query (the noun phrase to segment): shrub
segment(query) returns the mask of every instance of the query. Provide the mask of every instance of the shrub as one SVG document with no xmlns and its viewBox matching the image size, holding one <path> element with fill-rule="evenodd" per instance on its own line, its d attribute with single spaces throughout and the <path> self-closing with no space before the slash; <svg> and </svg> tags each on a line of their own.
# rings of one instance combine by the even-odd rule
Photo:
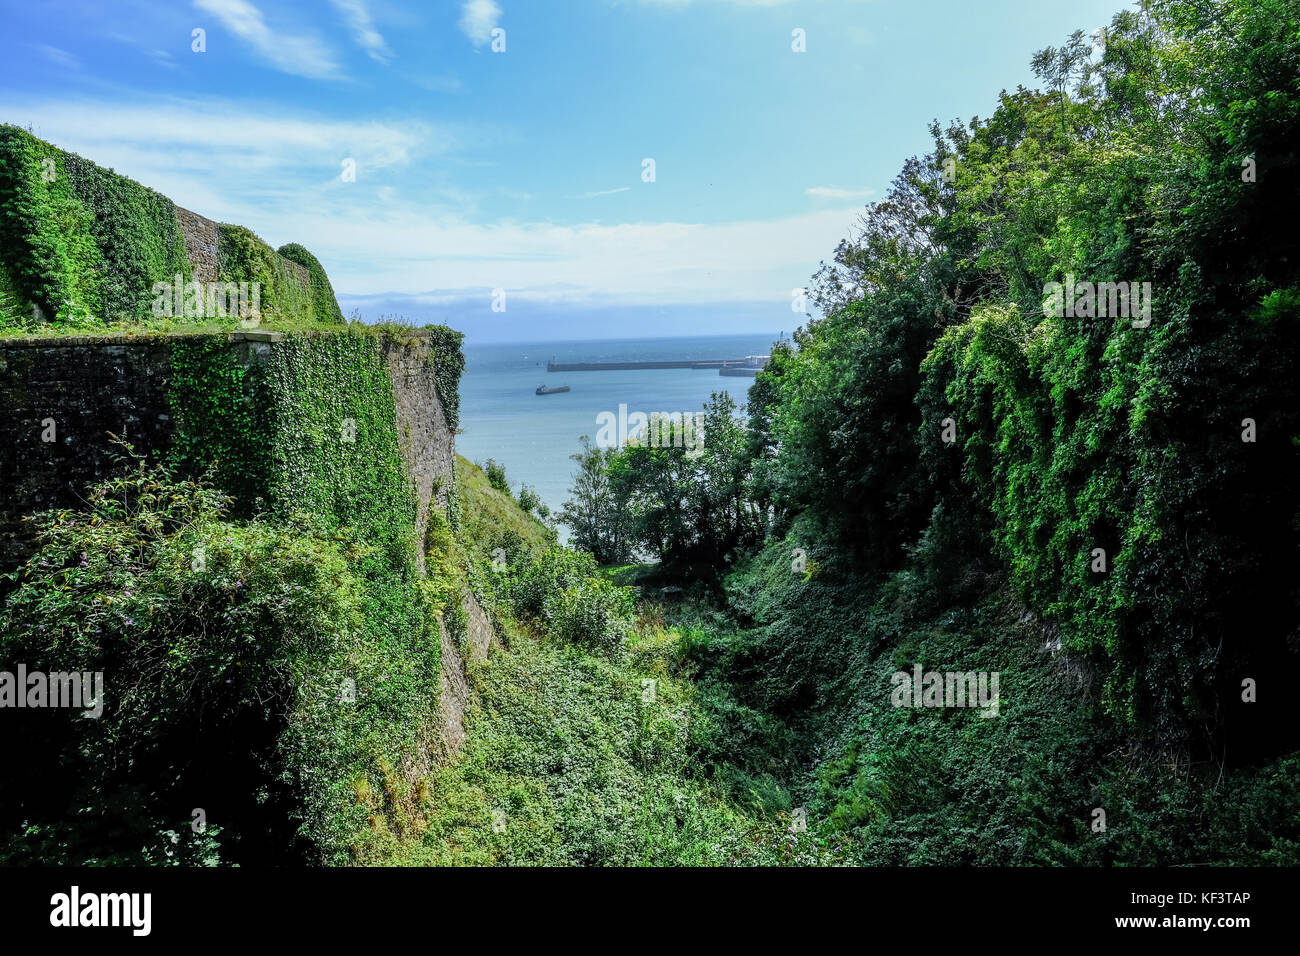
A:
<svg viewBox="0 0 1300 956">
<path fill-rule="evenodd" d="M 542 620 L 553 635 L 564 640 L 606 652 L 615 652 L 621 650 L 632 628 L 634 608 L 630 590 L 612 584 L 603 578 L 588 578 L 561 591 L 549 593 L 543 604 Z"/>
<path fill-rule="evenodd" d="M 543 553 L 538 559 L 515 572 L 510 587 L 510 594 L 517 613 L 528 616 L 541 617 L 547 597 L 553 592 L 566 590 L 586 579 L 597 576 L 597 567 L 593 558 L 589 554 L 558 546 L 554 546 Z"/>
<path fill-rule="evenodd" d="M 0 661 L 47 672 L 103 672 L 103 717 L 83 720 L 67 710 L 22 711 L 18 760 L 42 772 L 23 775 L 22 783 L 0 783 L 0 815 L 37 823 L 29 837 L 50 837 L 38 826 L 42 818 L 59 829 L 68 818 L 81 820 L 63 848 L 79 863 L 153 844 L 159 832 L 186 827 L 175 806 L 220 808 L 221 822 L 258 838 L 247 851 L 263 855 L 289 849 L 295 821 L 318 833 L 327 810 L 325 766 L 337 766 L 348 745 L 345 710 L 321 705 L 334 698 L 355 652 L 362 600 L 361 582 L 349 570 L 347 549 L 305 517 L 280 523 L 226 521 L 229 499 L 202 481 L 177 481 L 165 468 L 148 468 L 139 460 L 134 468 L 91 489 L 86 509 L 37 515 L 38 550 L 10 579 L 15 587 L 0 612 Z M 312 747 L 293 747 L 292 739 L 311 740 Z"/>
<path fill-rule="evenodd" d="M 547 519 L 550 515 L 550 509 L 542 500 L 534 488 L 526 484 L 522 484 L 518 496 L 518 502 L 521 509 L 527 513 L 534 514 L 540 519 Z"/>
<path fill-rule="evenodd" d="M 505 494 L 509 494 L 510 492 L 504 466 L 499 463 L 494 459 L 489 458 L 485 464 L 483 469 L 488 478 L 489 482 L 493 488 Z"/>
</svg>

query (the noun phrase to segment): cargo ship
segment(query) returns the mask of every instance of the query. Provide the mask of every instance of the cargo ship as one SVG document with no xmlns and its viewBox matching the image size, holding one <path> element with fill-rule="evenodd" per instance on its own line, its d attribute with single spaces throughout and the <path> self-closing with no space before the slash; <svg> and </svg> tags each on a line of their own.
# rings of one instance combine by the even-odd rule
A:
<svg viewBox="0 0 1300 956">
<path fill-rule="evenodd" d="M 548 387 L 544 384 L 537 387 L 535 394 L 540 395 L 552 394 L 566 392 L 570 392 L 570 387 L 565 385 L 554 387 Z"/>
</svg>

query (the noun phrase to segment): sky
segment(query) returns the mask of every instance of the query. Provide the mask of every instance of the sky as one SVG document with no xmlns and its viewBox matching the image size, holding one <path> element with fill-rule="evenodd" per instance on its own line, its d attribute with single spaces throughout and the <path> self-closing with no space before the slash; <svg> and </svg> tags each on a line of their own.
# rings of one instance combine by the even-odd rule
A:
<svg viewBox="0 0 1300 956">
<path fill-rule="evenodd" d="M 447 322 L 477 343 L 788 331 L 804 320 L 792 296 L 850 231 L 865 204 L 882 196 L 908 156 L 929 151 L 928 124 L 990 115 L 1001 90 L 1035 85 L 1028 61 L 1036 50 L 1108 24 L 1120 0 L 247 0 L 0 0 L 0 121 L 31 128 L 36 135 L 123 173 L 212 219 L 247 225 L 273 246 L 300 241 L 322 261 L 345 313 Z"/>
</svg>

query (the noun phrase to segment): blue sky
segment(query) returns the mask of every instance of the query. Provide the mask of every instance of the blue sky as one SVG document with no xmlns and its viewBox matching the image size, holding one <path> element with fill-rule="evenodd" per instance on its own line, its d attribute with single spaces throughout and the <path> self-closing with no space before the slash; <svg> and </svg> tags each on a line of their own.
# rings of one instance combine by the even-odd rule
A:
<svg viewBox="0 0 1300 956">
<path fill-rule="evenodd" d="M 1108 23 L 1121 0 L 475 0 L 200 0 L 30 3 L 2 0 L 6 32 L 0 46 L 0 118 L 139 180 L 205 216 L 249 226 L 273 245 L 300 241 L 322 259 L 344 308 L 451 323 L 479 342 L 788 330 L 798 322 L 790 297 L 850 229 L 864 203 L 883 194 L 906 157 L 929 149 L 927 123 L 990 114 L 1000 90 L 1033 83 L 1028 61 L 1035 50 Z M 495 289 L 506 290 L 505 312 L 491 311 Z M 504 29 L 504 53 L 492 50 L 491 30 Z M 795 29 L 805 31 L 806 53 L 791 50 Z M 655 182 L 641 179 L 646 158 L 655 160 Z M 205 51 L 194 52 L 193 30 L 204 30 Z M 345 161 L 355 162 L 355 181 L 344 181 Z"/>
</svg>

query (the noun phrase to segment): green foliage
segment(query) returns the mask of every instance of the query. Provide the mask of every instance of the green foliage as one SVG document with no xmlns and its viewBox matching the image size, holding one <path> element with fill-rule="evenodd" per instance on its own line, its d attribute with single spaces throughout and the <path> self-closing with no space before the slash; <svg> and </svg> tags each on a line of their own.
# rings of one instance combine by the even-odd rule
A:
<svg viewBox="0 0 1300 956">
<path fill-rule="evenodd" d="M 1297 865 L 1300 756 L 1285 694 L 1241 701 L 1243 677 L 1285 686 L 1300 674 L 1294 557 L 1300 534 L 1299 251 L 1300 19 L 1287 0 L 1155 0 L 1116 16 L 1098 53 L 1079 32 L 1033 59 L 1044 89 L 1004 92 L 990 118 L 940 129 L 812 281 L 823 315 L 780 345 L 750 391 L 747 424 L 724 393 L 707 406 L 703 454 L 643 444 L 603 453 L 585 441 L 566 518 L 586 552 L 557 547 L 526 486 L 515 505 L 502 468 L 456 462 L 456 482 L 416 543 L 415 500 L 404 476 L 382 338 L 411 332 L 396 325 L 323 337 L 301 330 L 247 372 L 213 344 L 179 343 L 175 352 L 176 463 L 193 476 L 209 464 L 220 491 L 268 497 L 235 520 L 217 489 L 140 469 L 95 491 L 86 510 L 42 516 L 41 550 L 16 576 L 0 620 L 0 653 L 35 664 L 119 674 L 119 705 L 100 723 L 29 711 L 16 739 L 20 759 L 59 752 L 58 772 L 32 785 L 0 781 L 0 807 L 14 807 L 7 860 L 207 862 L 253 859 L 252 844 L 306 847 L 325 861 L 564 864 L 820 863 L 987 865 Z M 0 269 L 0 324 L 19 325 L 33 301 L 67 324 L 103 307 L 135 309 L 135 285 L 175 259 L 163 203 L 10 127 L 0 131 L 0 236 L 14 252 Z M 312 276 L 305 289 L 251 232 L 222 227 L 222 272 L 260 283 L 274 322 L 338 320 L 327 278 L 305 249 L 284 247 Z M 463 753 L 436 766 L 441 634 L 463 646 L 467 590 L 491 609 L 505 647 L 465 664 L 473 685 Z M 912 669 L 999 674 L 1000 714 L 894 706 L 892 674 Z M 1044 312 L 1046 283 L 1066 278 L 1152 283 L 1153 323 Z M 613 581 L 692 576 L 713 583 L 719 607 L 686 600 L 659 609 Z M 439 398 L 454 430 L 463 360 L 459 333 L 433 326 L 429 338 Z M 170 806 L 194 806 L 215 789 L 238 824 L 191 841 Z M 623 562 L 640 549 L 660 566 L 601 574 L 595 561 Z M 339 707 L 332 688 L 355 679 L 357 706 Z M 809 832 L 788 831 L 793 809 L 808 809 Z M 100 222 L 108 207 L 128 210 L 129 223 Z M 1091 829 L 1093 809 L 1106 809 L 1106 831 Z M 64 800 L 79 824 L 59 822 Z"/>
<path fill-rule="evenodd" d="M 557 592 L 562 592 L 597 578 L 598 574 L 595 562 L 588 553 L 554 545 L 531 561 L 520 563 L 508 583 L 507 591 L 516 610 L 522 616 L 539 617 L 543 615 L 548 598 Z"/>
<path fill-rule="evenodd" d="M 323 292 L 309 279 L 308 287 L 304 288 L 297 273 L 286 264 L 286 260 L 244 226 L 221 224 L 218 228 L 219 275 L 223 281 L 256 283 L 260 284 L 260 321 L 263 317 L 273 327 L 287 320 L 333 322 L 333 317 L 327 307 L 322 313 Z"/>
<path fill-rule="evenodd" d="M 841 833 L 847 858 L 866 864 L 1174 864 L 1295 862 L 1295 731 L 1283 701 L 1243 703 L 1242 679 L 1263 673 L 1283 686 L 1300 676 L 1294 555 L 1300 540 L 1300 410 L 1294 222 L 1300 141 L 1300 23 L 1294 3 L 1153 1 L 1115 18 L 1099 53 L 1078 33 L 1034 59 L 1045 90 L 1004 93 L 991 118 L 933 131 L 935 152 L 907 163 L 890 191 L 812 281 L 823 315 L 780 346 L 750 392 L 749 429 L 738 444 L 744 503 L 768 520 L 765 548 L 731 557 L 723 607 L 678 611 L 698 673 L 700 754 L 730 796 L 760 813 L 804 803 L 820 831 Z M 689 507 L 698 479 L 654 449 L 631 448 L 608 471 L 636 489 L 637 537 L 671 564 L 692 549 L 674 529 L 707 527 L 713 511 Z M 893 707 L 890 674 L 911 667 L 1000 673 L 1004 704 L 996 720 L 961 710 Z M 1090 282 L 1151 282 L 1154 320 L 1045 313 L 1047 284 L 1070 276 Z M 1092 832 L 1090 811 L 1106 808 L 1108 830 Z"/>
<path fill-rule="evenodd" d="M 1020 601 L 1058 626 L 1064 643 L 1092 664 L 1107 713 L 1133 733 L 1221 752 L 1230 720 L 1251 728 L 1252 754 L 1273 756 L 1295 742 L 1282 712 L 1243 713 L 1237 694 L 1243 674 L 1300 672 L 1286 635 L 1299 631 L 1295 585 L 1281 573 L 1300 543 L 1293 487 L 1300 482 L 1300 395 L 1297 391 L 1297 260 L 1292 253 L 1300 122 L 1300 24 L 1293 4 L 1228 0 L 1215 15 L 1187 0 L 1160 0 L 1115 17 L 1099 54 L 1078 34 L 1033 61 L 1047 90 L 1004 93 L 991 118 L 933 131 L 935 152 L 907 163 L 886 199 L 867 208 L 862 229 L 813 280 L 814 296 L 827 314 L 796 334 L 797 352 L 779 349 L 757 384 L 751 424 L 755 502 L 773 506 L 778 533 L 795 521 L 869 574 L 907 568 L 917 542 L 926 542 L 926 572 L 965 564 L 1006 576 Z M 1045 314 L 1046 284 L 1070 276 L 1090 282 L 1150 283 L 1154 298 L 1151 326 L 1135 328 L 1129 317 Z M 1258 429 L 1255 441 L 1241 440 L 1248 418 Z M 1097 548 L 1105 552 L 1106 570 L 1093 570 Z M 957 440 L 942 437 L 950 420 Z"/>
<path fill-rule="evenodd" d="M 333 516 L 340 524 L 356 527 L 364 539 L 373 543 L 384 560 L 373 569 L 409 574 L 414 560 L 415 501 L 400 453 L 392 384 L 377 335 L 350 332 L 346 334 L 292 334 L 273 349 L 264 374 L 274 423 L 269 498 L 301 510 Z"/>
<path fill-rule="evenodd" d="M 571 456 L 579 465 L 563 514 L 574 530 L 576 543 L 607 563 L 624 562 L 636 548 L 657 558 L 668 572 L 685 578 L 697 574 L 709 578 L 744 548 L 760 541 L 764 517 L 747 492 L 750 475 L 749 436 L 728 393 L 714 393 L 704 409 L 702 435 L 697 419 L 686 413 L 676 422 L 659 424 L 652 418 L 648 431 L 618 450 L 595 448 L 584 435 L 580 454 Z"/>
<path fill-rule="evenodd" d="M 532 486 L 522 483 L 517 496 L 518 504 L 525 513 L 532 514 L 545 524 L 551 516 L 550 510 Z"/>
<path fill-rule="evenodd" d="M 176 428 L 169 454 L 175 467 L 195 475 L 211 468 L 215 483 L 247 508 L 270 487 L 273 409 L 266 403 L 264 371 L 261 366 L 241 364 L 224 336 L 207 336 L 178 341 L 172 345 L 169 397 Z"/>
<path fill-rule="evenodd" d="M 331 284 L 325 271 L 316 257 L 300 244 L 292 243 L 279 247 L 278 255 L 307 268 L 310 277 L 311 293 L 310 313 L 314 320 L 327 324 L 344 324 L 345 320 L 339 307 Z"/>
<path fill-rule="evenodd" d="M 434 372 L 436 389 L 447 426 L 454 432 L 459 428 L 459 384 L 465 365 L 463 350 L 463 333 L 442 325 L 427 325 L 422 328 L 430 349 L 430 361 Z"/>
<path fill-rule="evenodd" d="M 294 515 L 282 523 L 228 520 L 229 499 L 204 482 L 186 482 L 137 460 L 125 473 L 91 488 L 85 509 L 36 515 L 39 550 L 9 578 L 16 584 L 0 613 L 0 659 L 50 671 L 101 671 L 105 681 L 103 717 L 95 720 L 49 710 L 28 712 L 21 740 L 32 766 L 54 768 L 49 778 L 8 782 L 2 806 L 51 823 L 28 834 L 53 839 L 64 862 L 89 862 L 104 853 L 129 863 L 131 842 L 179 825 L 193 806 L 207 807 L 218 827 L 241 817 L 247 829 L 235 836 L 232 859 L 265 859 L 271 848 L 257 846 L 255 821 L 272 809 L 281 853 L 294 842 L 288 821 L 296 816 L 309 839 L 323 835 L 330 765 L 343 762 L 358 731 L 352 718 L 333 702 L 345 675 L 355 673 L 364 586 L 348 566 L 366 546 L 331 536 L 311 518 Z M 184 853 L 194 853 L 186 820 Z M 254 790 L 270 805 L 258 810 Z M 68 831 L 69 818 L 83 821 Z"/>
<path fill-rule="evenodd" d="M 789 810 L 769 816 L 736 808 L 698 759 L 705 733 L 686 665 L 682 634 L 644 619 L 629 627 L 627 594 L 601 579 L 589 555 L 559 548 L 545 549 L 540 526 L 463 459 L 458 461 L 457 489 L 461 502 L 459 545 L 467 555 L 483 553 L 477 530 L 512 525 L 520 536 L 509 571 L 498 572 L 508 639 L 485 659 L 466 661 L 474 691 L 462 753 L 431 772 L 417 806 L 421 821 L 420 842 L 382 841 L 375 861 L 416 865 L 687 865 L 821 863 L 835 859 L 814 833 L 789 833 Z M 574 598 L 561 610 L 554 599 L 566 593 Z M 618 613 L 606 618 L 591 609 L 603 606 Z"/>
<path fill-rule="evenodd" d="M 174 205 L 168 198 L 76 155 L 64 153 L 61 158 L 71 188 L 83 205 L 89 218 L 85 223 L 99 250 L 98 299 L 91 304 L 94 317 L 102 321 L 122 318 L 140 319 L 150 315 L 155 281 L 175 282 L 176 274 L 188 280 L 190 269 Z M 85 269 L 80 262 L 74 268 Z"/>
<path fill-rule="evenodd" d="M 674 642 L 650 638 L 633 646 L 633 656 L 624 662 L 586 653 L 561 641 L 517 635 L 508 651 L 497 652 L 472 672 L 478 701 L 470 717 L 470 733 L 459 759 L 433 773 L 423 807 L 428 823 L 421 846 L 398 853 L 392 861 L 412 865 L 516 865 L 663 866 L 817 862 L 825 857 L 810 834 L 790 835 L 781 824 L 749 816 L 729 805 L 714 786 L 694 768 L 689 740 L 690 684 L 671 673 Z M 655 700 L 643 701 L 643 680 L 656 679 Z"/>
<path fill-rule="evenodd" d="M 105 725 L 104 751 L 69 739 L 60 744 L 105 760 L 80 796 L 88 819 L 104 817 L 112 800 L 130 794 L 139 813 L 122 826 L 71 828 L 34 823 L 29 845 L 61 846 L 67 860 L 124 853 L 122 840 L 148 840 L 149 860 L 171 859 L 163 790 L 139 793 L 130 766 L 160 772 L 191 806 L 204 806 L 204 791 L 229 814 L 219 822 L 234 847 L 222 860 L 287 859 L 294 855 L 335 862 L 371 858 L 375 832 L 410 836 L 417 828 L 415 798 L 432 755 L 439 750 L 440 619 L 455 638 L 465 633 L 463 561 L 442 513 L 431 513 L 426 538 L 427 578 L 416 576 L 416 500 L 401 456 L 393 389 L 380 338 L 395 332 L 362 327 L 331 334 L 294 333 L 258 358 L 220 336 L 195 337 L 172 344 L 173 465 L 197 481 L 206 471 L 227 498 L 203 483 L 179 483 L 163 472 L 96 491 L 94 513 L 43 517 L 44 545 L 25 573 L 64 568 L 74 550 L 90 562 L 66 573 L 87 578 L 77 590 L 33 580 L 11 600 L 5 632 L 23 636 L 33 661 L 103 666 L 133 676 L 140 699 L 118 690 L 125 710 Z M 176 749 L 199 716 L 229 713 L 228 737 L 209 746 L 238 749 L 236 784 L 213 784 L 218 756 L 186 758 Z M 282 621 L 276 614 L 314 600 L 321 618 Z M 190 574 L 191 551 L 204 548 L 208 571 Z M 176 669 L 173 677 L 148 662 L 156 657 Z M 188 843 L 185 860 L 211 857 Z M 160 511 L 135 514 L 136 497 Z M 169 708 L 153 705 L 154 695 L 175 697 Z M 223 691 L 232 666 L 242 679 Z M 266 709 L 248 707 L 259 693 Z"/>
<path fill-rule="evenodd" d="M 631 525 L 628 507 L 629 482 L 616 486 L 611 479 L 611 469 L 618 453 L 615 448 L 597 448 L 585 434 L 580 440 L 582 450 L 569 457 L 579 464 L 569 491 L 572 497 L 564 502 L 559 518 L 571 529 L 574 546 L 591 553 L 599 564 L 614 564 L 628 560 L 632 555 Z"/>
<path fill-rule="evenodd" d="M 229 327 L 236 320 L 186 316 L 154 317 L 154 283 L 189 283 L 193 276 L 175 206 L 169 199 L 127 178 L 41 140 L 14 126 L 0 125 L 0 238 L 5 252 L 0 267 L 0 334 L 81 329 Z M 244 227 L 221 225 L 218 238 L 219 281 L 261 283 L 262 327 L 338 326 L 344 322 L 329 281 L 318 260 L 299 244 L 287 244 L 279 255 Z M 443 332 L 439 344 L 449 358 L 459 347 Z M 291 262 L 303 266 L 309 275 L 305 288 Z"/>
<path fill-rule="evenodd" d="M 500 464 L 490 457 L 482 468 L 487 477 L 490 485 L 496 490 L 506 494 L 510 493 L 509 484 L 506 475 L 504 466 Z"/>
<path fill-rule="evenodd" d="M 555 544 L 555 532 L 523 512 L 509 496 L 492 487 L 483 471 L 458 455 L 455 464 L 455 485 L 452 501 L 457 519 L 457 536 L 467 550 L 474 565 L 490 566 L 498 556 L 507 563 L 521 563 L 548 550 Z"/>
<path fill-rule="evenodd" d="M 806 806 L 809 827 L 848 861 L 860 865 L 1016 865 L 1295 864 L 1300 833 L 1290 807 L 1296 796 L 1295 753 L 1258 766 L 1230 769 L 1124 739 L 1091 698 L 1084 661 L 1044 650 L 1053 632 L 996 591 L 972 598 L 959 587 L 946 594 L 913 570 L 896 572 L 870 590 L 834 555 L 820 554 L 812 577 L 791 571 L 789 540 L 774 543 L 727 578 L 727 593 L 733 616 L 720 619 L 705 609 L 685 606 L 676 615 L 688 659 L 697 666 L 695 727 L 698 758 L 731 797 L 761 815 Z M 891 674 L 917 663 L 925 670 L 997 671 L 1000 678 L 1000 715 L 988 719 L 966 709 L 894 707 Z M 1095 807 L 1107 809 L 1107 831 L 1091 830 Z"/>
<path fill-rule="evenodd" d="M 102 324 L 119 320 L 140 320 L 149 317 L 154 281 L 173 282 L 177 273 L 188 279 L 190 271 L 173 204 L 165 197 L 71 153 L 66 153 L 14 126 L 0 126 L 0 238 L 4 242 L 7 294 L 14 298 L 0 328 L 37 326 L 47 323 L 68 327 Z"/>
<path fill-rule="evenodd" d="M 559 591 L 553 591 L 545 597 L 542 608 L 541 619 L 549 631 L 564 640 L 599 650 L 614 652 L 621 649 L 631 629 L 633 617 L 633 601 L 630 592 L 601 578 L 589 578 Z"/>
</svg>

